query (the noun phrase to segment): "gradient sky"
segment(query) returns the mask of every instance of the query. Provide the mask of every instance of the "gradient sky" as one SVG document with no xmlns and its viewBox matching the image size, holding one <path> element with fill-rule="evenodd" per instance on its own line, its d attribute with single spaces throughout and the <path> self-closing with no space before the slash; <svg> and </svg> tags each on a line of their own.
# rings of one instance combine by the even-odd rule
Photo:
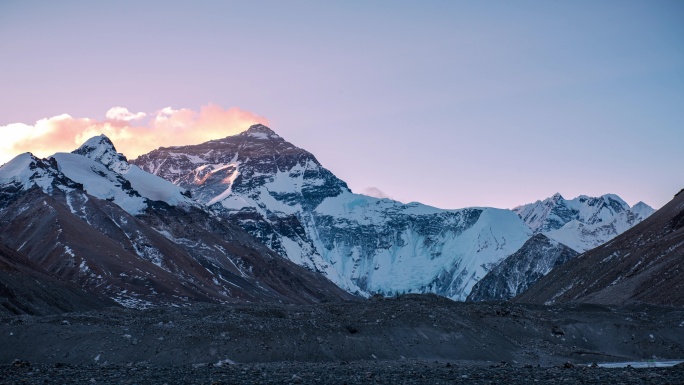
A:
<svg viewBox="0 0 684 385">
<path fill-rule="evenodd" d="M 386 1 L 119 1 L 113 2 L 0 0 L 0 136 L 3 161 L 20 148 L 14 142 L 30 140 L 42 143 L 36 121 L 68 113 L 80 125 L 89 117 L 102 127 L 112 106 L 147 114 L 142 121 L 123 119 L 152 144 L 155 137 L 191 142 L 211 133 L 203 111 L 210 109 L 233 124 L 262 120 L 288 141 L 307 149 L 357 193 L 370 188 L 404 202 L 417 201 L 443 208 L 474 206 L 511 207 L 560 193 L 568 197 L 617 193 L 631 205 L 640 200 L 658 208 L 684 186 L 681 149 L 684 144 L 684 1 Z M 155 124 L 166 106 L 185 113 L 183 135 L 171 135 L 179 126 Z M 51 140 L 55 152 L 75 149 L 75 132 L 54 124 L 51 137 L 72 135 L 67 140 Z"/>
</svg>

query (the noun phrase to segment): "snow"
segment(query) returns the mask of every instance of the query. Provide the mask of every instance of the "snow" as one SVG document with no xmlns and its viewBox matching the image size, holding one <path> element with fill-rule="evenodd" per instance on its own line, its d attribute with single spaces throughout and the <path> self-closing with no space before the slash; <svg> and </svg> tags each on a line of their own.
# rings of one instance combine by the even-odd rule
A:
<svg viewBox="0 0 684 385">
<path fill-rule="evenodd" d="M 384 198 L 377 198 L 345 191 L 341 194 L 334 197 L 329 197 L 316 207 L 315 211 L 317 214 L 326 215 L 343 218 L 361 225 L 370 225 L 376 223 L 389 212 L 399 213 L 400 212 L 407 215 L 424 215 L 437 214 L 445 212 L 457 212 L 462 210 L 445 210 L 436 208 L 418 203 L 414 203 L 404 204 L 400 202 Z"/>
<path fill-rule="evenodd" d="M 107 153 L 102 146 L 91 152 L 88 157 L 72 153 L 58 153 L 52 156 L 57 162 L 60 171 L 70 179 L 82 184 L 86 193 L 101 199 L 111 200 L 129 213 L 135 215 L 140 214 L 147 206 L 146 199 L 165 202 L 170 205 L 195 204 L 192 200 L 181 194 L 183 190 L 168 181 L 142 170 L 138 167 L 124 162 L 108 162 L 114 157 Z M 104 164 L 94 160 L 93 158 L 113 164 L 118 172 L 109 168 Z M 126 190 L 124 184 L 127 180 L 134 191 Z M 74 213 L 73 207 L 70 207 Z"/>
<path fill-rule="evenodd" d="M 552 197 L 530 204 L 519 206 L 513 209 L 535 232 L 540 232 L 554 240 L 562 243 L 580 253 L 596 247 L 609 241 L 647 217 L 655 211 L 641 202 L 635 205 L 633 210 L 618 196 L 614 194 L 606 194 L 599 197 L 590 197 L 582 195 L 570 200 L 565 200 L 560 194 L 556 194 Z"/>
<path fill-rule="evenodd" d="M 660 361 L 652 360 L 650 361 L 632 361 L 620 362 L 602 363 L 596 364 L 600 367 L 605 368 L 625 368 L 629 366 L 635 368 L 642 368 L 665 367 L 671 367 L 684 362 L 683 360 L 672 360 Z"/>
<path fill-rule="evenodd" d="M 112 300 L 127 308 L 130 308 L 142 310 L 154 307 L 153 303 L 149 301 L 134 297 L 135 293 L 130 293 L 129 295 L 123 296 L 112 297 Z"/>
<path fill-rule="evenodd" d="M 205 163 L 204 159 L 201 158 L 201 157 L 188 154 L 183 154 L 191 163 L 196 164 L 200 164 Z"/>
<path fill-rule="evenodd" d="M 223 360 L 219 360 L 214 366 L 216 366 L 220 367 L 226 364 L 231 365 L 235 365 L 236 363 L 236 362 L 228 358 L 224 358 Z"/>
<path fill-rule="evenodd" d="M 269 138 L 269 134 L 261 132 L 251 132 L 247 134 L 249 136 L 258 139 L 267 139 Z"/>
<path fill-rule="evenodd" d="M 164 179 L 148 173 L 142 170 L 137 166 L 131 165 L 130 169 L 124 175 L 134 189 L 139 192 L 142 196 L 154 201 L 162 201 L 174 206 L 181 204 L 193 204 L 192 200 L 182 195 L 183 190 L 172 183 Z"/>
<path fill-rule="evenodd" d="M 232 191 L 232 187 L 235 180 L 240 174 L 239 169 L 239 164 L 235 163 L 231 163 L 226 165 L 222 165 L 212 171 L 212 173 L 225 169 L 231 166 L 236 167 L 232 174 L 223 180 L 222 182 L 228 186 L 222 193 L 215 197 L 210 200 L 206 205 L 210 206 L 216 203 L 224 200 L 229 197 Z"/>
<path fill-rule="evenodd" d="M 146 207 L 145 199 L 139 196 L 131 195 L 122 189 L 122 180 L 117 178 L 118 175 L 108 169 L 103 165 L 80 155 L 69 153 L 58 153 L 52 156 L 56 159 L 60 171 L 69 178 L 82 184 L 87 193 L 100 199 L 111 200 L 123 209 L 131 214 L 136 215 L 142 212 Z"/>
<path fill-rule="evenodd" d="M 0 167 L 0 185 L 17 182 L 25 186 L 30 183 L 30 178 L 35 172 L 34 170 L 30 170 L 29 167 L 32 162 L 36 161 L 36 159 L 32 154 L 27 152 L 19 155 L 14 158 Z"/>
<path fill-rule="evenodd" d="M 28 152 L 19 155 L 0 167 L 0 186 L 4 185 L 17 183 L 21 185 L 24 191 L 35 185 L 39 186 L 43 191 L 47 192 L 51 189 L 51 185 L 54 178 L 49 172 L 41 168 L 36 168 L 32 170 L 30 167 L 32 163 L 39 163 L 42 161 Z"/>
<path fill-rule="evenodd" d="M 485 208 L 452 210 L 443 210 L 417 203 L 404 204 L 391 200 L 344 192 L 338 196 L 325 199 L 315 210 L 316 215 L 333 216 L 335 227 L 352 229 L 365 226 L 378 229 L 379 234 L 395 218 L 412 216 L 429 220 L 441 220 L 450 223 L 440 215 L 466 214 L 469 210 L 482 211 L 478 221 L 460 234 L 443 231 L 437 234 L 430 234 L 432 241 L 409 227 L 395 236 L 402 240 L 403 247 L 392 241 L 391 247 L 372 250 L 370 259 L 363 259 L 361 245 L 336 242 L 330 251 L 319 240 L 315 245 L 320 254 L 338 273 L 328 278 L 348 290 L 353 291 L 340 277 L 349 278 L 353 281 L 365 279 L 368 292 L 420 292 L 431 285 L 436 278 L 450 272 L 455 277 L 467 277 L 460 282 L 452 282 L 452 291 L 446 294 L 452 299 L 464 300 L 474 284 L 487 273 L 482 265 L 495 264 L 521 247 L 532 234 L 532 230 L 514 213 L 509 210 Z M 301 256 L 290 257 L 289 247 L 287 255 L 295 262 L 302 265 Z M 309 227 L 309 232 L 314 233 L 316 229 Z"/>
<path fill-rule="evenodd" d="M 631 211 L 638 216 L 637 217 L 643 220 L 644 219 L 651 215 L 655 210 L 651 207 L 643 202 L 642 203 L 641 201 L 632 206 L 630 210 Z"/>
</svg>

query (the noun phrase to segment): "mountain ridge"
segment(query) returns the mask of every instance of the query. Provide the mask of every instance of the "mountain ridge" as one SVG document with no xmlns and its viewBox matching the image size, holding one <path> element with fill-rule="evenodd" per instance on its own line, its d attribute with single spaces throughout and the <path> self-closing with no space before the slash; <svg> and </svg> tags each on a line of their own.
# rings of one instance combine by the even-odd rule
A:
<svg viewBox="0 0 684 385">
<path fill-rule="evenodd" d="M 129 162 L 106 135 L 93 136 L 71 153 L 58 153 L 44 160 L 24 153 L 0 168 L 0 217 L 17 227 L 31 226 L 31 219 L 21 214 L 26 211 L 56 219 L 57 231 L 40 233 L 54 243 L 43 244 L 36 235 L 21 235 L 7 226 L 5 241 L 19 250 L 27 243 L 41 250 L 40 261 L 73 257 L 74 250 L 83 255 L 87 247 L 70 237 L 64 248 L 58 249 L 64 226 L 88 226 L 97 230 L 91 237 L 110 244 L 114 255 L 124 255 L 133 263 L 150 263 L 143 270 L 154 276 L 167 276 L 169 300 L 174 301 L 171 291 L 190 289 L 189 299 L 231 301 L 231 280 L 240 280 L 238 300 L 275 299 L 282 293 L 291 299 L 315 301 L 328 295 L 347 298 L 313 277 L 324 276 L 342 289 L 363 296 L 414 293 L 435 293 L 456 300 L 466 300 L 481 279 L 495 274 L 522 281 L 504 268 L 507 259 L 515 255 L 537 234 L 544 234 L 554 246 L 540 244 L 527 249 L 531 254 L 516 256 L 539 268 L 512 293 L 516 294 L 561 261 L 556 252 L 568 244 L 575 249 L 605 242 L 647 216 L 651 208 L 641 202 L 631 207 L 612 193 L 596 198 L 582 196 L 566 201 L 561 194 L 510 210 L 482 207 L 445 210 L 415 202 L 407 203 L 353 193 L 346 183 L 324 168 L 313 154 L 292 144 L 264 125 L 255 125 L 238 134 L 190 146 L 162 147 Z M 283 273 L 260 282 L 258 276 L 274 263 L 284 268 Z M 301 283 L 297 294 L 284 277 L 292 272 L 295 281 L 312 283 L 316 288 L 311 292 Z M 137 285 L 137 293 L 154 301 L 154 290 Z M 98 274 L 81 284 L 103 285 Z M 121 282 L 107 282 L 121 292 L 130 292 Z M 69 279 L 78 279 L 86 272 L 70 269 Z M 188 280 L 183 289 L 170 283 L 173 279 Z M 31 203 L 13 204 L 26 195 Z M 246 273 L 242 265 L 256 268 Z M 47 206 L 43 215 L 35 210 Z M 188 226 L 176 225 L 188 220 Z"/>
<path fill-rule="evenodd" d="M 381 199 L 353 193 L 346 184 L 321 165 L 311 153 L 288 142 L 266 126 L 256 125 L 241 133 L 196 145 L 156 149 L 131 161 L 145 170 L 160 176 L 191 192 L 192 196 L 241 226 L 273 250 L 297 263 L 325 274 L 334 282 L 349 291 L 364 295 L 381 294 L 388 295 L 404 292 L 428 292 L 447 296 L 453 299 L 464 300 L 474 284 L 499 263 L 519 249 L 534 233 L 518 213 L 508 210 L 488 208 L 471 208 L 444 210 L 417 203 L 404 204 L 390 199 Z M 576 242 L 583 247 L 592 241 L 599 242 L 642 218 L 632 215 L 633 221 L 620 220 L 611 226 L 590 228 L 581 223 L 575 228 L 563 229 L 571 235 L 587 232 L 586 239 Z M 473 227 L 480 219 L 493 221 L 487 225 L 481 222 L 479 233 L 473 235 Z M 492 220 L 499 215 L 507 219 Z"/>
<path fill-rule="evenodd" d="M 189 197 L 186 191 L 127 162 L 125 156 L 118 153 L 109 139 L 102 135 L 90 139 L 72 153 L 58 153 L 46 159 L 39 159 L 30 154 L 22 154 L 0 168 L 0 240 L 16 250 L 20 250 L 45 269 L 62 279 L 113 299 L 126 306 L 143 307 L 164 304 L 182 304 L 189 301 L 222 302 L 278 301 L 300 303 L 318 302 L 327 298 L 348 299 L 354 298 L 318 275 L 279 257 L 238 227 L 218 219 Z"/>
</svg>

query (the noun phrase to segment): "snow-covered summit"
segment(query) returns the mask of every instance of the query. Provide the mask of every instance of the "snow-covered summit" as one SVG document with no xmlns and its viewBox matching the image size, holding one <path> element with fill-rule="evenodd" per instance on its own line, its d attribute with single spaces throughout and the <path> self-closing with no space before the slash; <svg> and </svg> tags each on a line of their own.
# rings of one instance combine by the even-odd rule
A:
<svg viewBox="0 0 684 385">
<path fill-rule="evenodd" d="M 639 202 L 632 206 L 630 210 L 632 212 L 638 217 L 642 220 L 646 218 L 652 214 L 655 210 L 652 207 L 645 203 L 641 201 L 639 201 Z"/>
<path fill-rule="evenodd" d="M 29 182 L 34 173 L 37 164 L 42 161 L 29 152 L 26 152 L 18 155 L 0 167 L 0 185 L 3 185 L 11 183 L 17 183 L 23 185 Z"/>
<path fill-rule="evenodd" d="M 93 160 L 103 165 L 109 169 L 119 173 L 126 173 L 130 165 L 126 157 L 122 154 L 118 153 L 112 141 L 106 136 L 106 135 L 102 134 L 101 135 L 92 137 L 85 142 L 77 149 L 72 152 L 74 154 L 80 155 Z"/>
<path fill-rule="evenodd" d="M 239 134 L 243 136 L 248 136 L 259 139 L 283 139 L 268 127 L 262 124 L 256 124 L 251 126 L 245 131 Z"/>
</svg>

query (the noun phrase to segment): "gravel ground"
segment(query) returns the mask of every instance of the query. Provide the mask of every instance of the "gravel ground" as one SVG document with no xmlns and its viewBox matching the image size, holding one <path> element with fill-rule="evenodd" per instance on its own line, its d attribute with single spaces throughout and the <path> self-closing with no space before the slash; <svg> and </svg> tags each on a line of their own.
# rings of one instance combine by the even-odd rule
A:
<svg viewBox="0 0 684 385">
<path fill-rule="evenodd" d="M 684 309 L 663 307 L 612 307 L 589 305 L 543 306 L 503 303 L 458 303 L 434 296 L 407 296 L 398 298 L 310 305 L 255 304 L 239 305 L 194 305 L 186 307 L 139 310 L 117 308 L 100 311 L 43 316 L 14 316 L 0 319 L 0 384 L 209 384 L 290 383 L 357 384 L 533 384 L 684 384 L 684 368 L 611 369 L 588 367 L 591 363 L 684 360 Z"/>
<path fill-rule="evenodd" d="M 0 384 L 208 384 L 428 384 L 466 384 L 473 385 L 488 384 L 652 384 L 665 385 L 684 384 L 684 367 L 634 369 L 613 369 L 584 367 L 515 367 L 499 364 L 489 366 L 458 363 L 407 361 L 377 362 L 361 361 L 349 363 L 288 363 L 182 366 L 151 366 L 142 364 L 128 365 L 33 365 L 25 362 L 0 366 Z"/>
</svg>

